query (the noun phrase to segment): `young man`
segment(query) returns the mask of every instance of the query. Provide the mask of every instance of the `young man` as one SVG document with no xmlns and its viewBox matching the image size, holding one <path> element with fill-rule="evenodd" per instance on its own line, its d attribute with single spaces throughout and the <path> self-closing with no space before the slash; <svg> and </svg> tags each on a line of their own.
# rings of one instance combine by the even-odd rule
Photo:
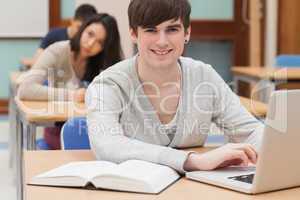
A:
<svg viewBox="0 0 300 200">
<path fill-rule="evenodd" d="M 37 59 L 46 48 L 52 44 L 59 41 L 68 40 L 74 36 L 77 32 L 82 24 L 84 22 L 91 18 L 93 15 L 97 14 L 97 11 L 95 7 L 91 5 L 87 4 L 82 4 L 75 10 L 75 14 L 73 19 L 72 19 L 70 24 L 71 25 L 66 28 L 57 28 L 53 29 L 47 33 L 47 34 L 42 40 L 40 45 L 35 54 L 33 58 L 23 58 L 21 61 L 22 65 L 27 66 L 29 67 L 33 65 Z"/>
<path fill-rule="evenodd" d="M 239 99 L 210 65 L 188 58 L 181 57 L 185 44 L 190 40 L 190 15 L 191 9 L 188 0 L 132 0 L 128 9 L 130 28 L 133 42 L 137 44 L 138 53 L 135 57 L 121 62 L 111 67 L 96 77 L 88 89 L 86 99 L 89 135 L 92 148 L 98 158 L 115 162 L 120 162 L 130 159 L 138 159 L 169 166 L 180 172 L 195 170 L 212 170 L 216 168 L 234 164 L 248 165 L 249 161 L 255 164 L 263 125 L 252 116 L 247 111 L 240 103 Z M 181 150 L 180 148 L 199 146 L 204 144 L 212 123 L 216 123 L 224 132 L 230 143 L 210 152 L 202 154 Z"/>
</svg>

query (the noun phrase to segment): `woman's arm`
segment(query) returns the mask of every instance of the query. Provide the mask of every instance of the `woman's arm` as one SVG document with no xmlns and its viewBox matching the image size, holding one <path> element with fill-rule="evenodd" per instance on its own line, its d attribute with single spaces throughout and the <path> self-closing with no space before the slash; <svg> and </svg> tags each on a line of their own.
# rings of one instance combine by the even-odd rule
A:
<svg viewBox="0 0 300 200">
<path fill-rule="evenodd" d="M 47 85 L 44 85 L 44 82 L 49 79 L 54 79 L 55 73 L 56 73 L 55 69 L 62 66 L 57 66 L 61 63 L 57 62 L 62 59 L 57 56 L 65 56 L 69 54 L 66 51 L 65 55 L 60 53 L 54 53 L 59 50 L 57 45 L 54 45 L 47 48 L 39 57 L 37 61 L 30 70 L 20 77 L 18 81 L 20 83 L 18 89 L 18 95 L 20 99 L 25 100 L 71 100 L 74 95 L 74 91 L 63 88 L 57 88 L 51 87 Z"/>
</svg>

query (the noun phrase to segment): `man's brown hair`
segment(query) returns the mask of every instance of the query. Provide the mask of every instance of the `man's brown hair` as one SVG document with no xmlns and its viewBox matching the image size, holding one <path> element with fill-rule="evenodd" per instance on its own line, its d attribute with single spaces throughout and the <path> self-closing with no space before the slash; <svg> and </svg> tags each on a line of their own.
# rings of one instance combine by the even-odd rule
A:
<svg viewBox="0 0 300 200">
<path fill-rule="evenodd" d="M 186 0 L 131 0 L 128 10 L 129 23 L 130 27 L 136 32 L 139 25 L 143 28 L 154 27 L 163 22 L 172 19 L 176 20 L 181 19 L 181 20 L 186 31 L 190 24 L 190 18 L 191 8 L 190 3 Z"/>
</svg>

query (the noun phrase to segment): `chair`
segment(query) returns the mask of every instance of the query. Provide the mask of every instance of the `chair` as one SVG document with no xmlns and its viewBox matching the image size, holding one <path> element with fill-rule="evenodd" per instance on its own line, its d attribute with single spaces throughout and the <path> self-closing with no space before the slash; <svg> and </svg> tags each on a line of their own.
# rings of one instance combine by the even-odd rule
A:
<svg viewBox="0 0 300 200">
<path fill-rule="evenodd" d="M 275 64 L 278 67 L 300 67 L 300 55 L 280 55 L 276 57 Z"/>
<path fill-rule="evenodd" d="M 227 141 L 226 137 L 223 135 L 208 135 L 206 142 L 208 144 L 218 144 L 222 145 L 220 144 L 225 144 Z"/>
<path fill-rule="evenodd" d="M 50 150 L 50 147 L 49 146 L 43 138 L 39 139 L 36 141 L 36 149 L 39 150 Z"/>
<path fill-rule="evenodd" d="M 65 123 L 62 128 L 61 133 L 61 147 L 63 150 L 78 149 L 90 149 L 90 145 L 87 130 L 86 118 L 84 117 L 74 117 L 76 118 L 72 118 L 65 122 Z"/>
</svg>

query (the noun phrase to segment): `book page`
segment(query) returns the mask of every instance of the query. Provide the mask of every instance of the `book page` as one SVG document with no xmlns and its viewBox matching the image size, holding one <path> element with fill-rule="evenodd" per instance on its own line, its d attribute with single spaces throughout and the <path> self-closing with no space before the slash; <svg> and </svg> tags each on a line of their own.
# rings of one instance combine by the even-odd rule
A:
<svg viewBox="0 0 300 200">
<path fill-rule="evenodd" d="M 173 169 L 167 166 L 157 164 L 149 162 L 138 160 L 131 160 L 124 162 L 119 165 L 117 170 L 120 177 L 122 177 L 143 182 L 151 191 L 156 193 L 160 191 L 175 181 L 180 178 L 179 174 Z"/>
<path fill-rule="evenodd" d="M 86 179 L 88 182 L 93 177 L 104 173 L 108 173 L 112 171 L 116 171 L 114 169 L 117 165 L 111 162 L 103 161 L 83 161 L 81 162 L 72 162 L 49 171 L 36 176 L 38 178 L 44 178 L 65 177 L 80 177 Z"/>
<path fill-rule="evenodd" d="M 118 166 L 118 173 L 123 176 L 125 176 L 129 178 L 133 178 L 138 180 L 149 181 L 153 180 L 154 177 L 162 178 L 161 175 L 163 176 L 172 175 L 178 175 L 176 171 L 173 169 L 167 166 L 157 164 L 149 162 L 138 160 L 129 160 L 122 163 Z"/>
<path fill-rule="evenodd" d="M 161 191 L 169 185 L 179 179 L 180 177 L 176 171 L 169 167 L 149 162 L 138 160 L 130 160 L 124 162 L 120 164 L 112 171 L 104 174 L 104 173 L 94 178 L 92 182 L 96 187 L 101 188 L 111 189 L 123 191 L 127 191 L 147 193 L 157 193 Z"/>
</svg>

